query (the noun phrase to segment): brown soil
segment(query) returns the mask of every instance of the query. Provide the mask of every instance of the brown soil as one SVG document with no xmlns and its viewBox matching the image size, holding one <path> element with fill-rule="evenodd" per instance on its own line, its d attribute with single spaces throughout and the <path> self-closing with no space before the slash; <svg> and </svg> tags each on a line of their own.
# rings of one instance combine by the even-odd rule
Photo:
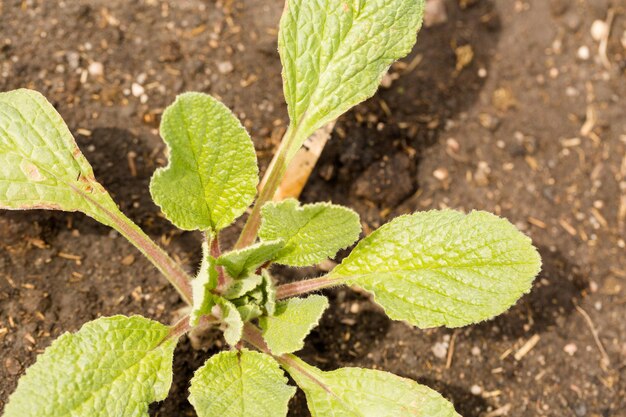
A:
<svg viewBox="0 0 626 417">
<path fill-rule="evenodd" d="M 485 209 L 507 217 L 532 237 L 542 254 L 545 266 L 532 292 L 505 315 L 486 323 L 457 330 L 437 329 L 422 331 L 390 320 L 364 296 L 343 288 L 326 292 L 333 305 L 301 354 L 305 359 L 325 369 L 354 365 L 387 370 L 431 385 L 453 401 L 463 416 L 531 416 L 626 417 L 626 260 L 625 251 L 626 182 L 626 51 L 620 42 L 626 28 L 626 9 L 622 0 L 447 0 L 448 20 L 444 24 L 422 30 L 414 53 L 403 62 L 419 64 L 409 71 L 397 64 L 391 70 L 399 79 L 341 119 L 302 197 L 306 201 L 331 200 L 357 209 L 367 232 L 401 213 L 434 208 Z M 192 271 L 198 261 L 199 235 L 175 231 L 151 202 L 147 186 L 154 168 L 164 163 L 163 146 L 156 130 L 161 112 L 181 91 L 198 90 L 217 95 L 243 119 L 255 140 L 262 167 L 266 165 L 286 123 L 275 40 L 282 0 L 167 1 L 79 0 L 72 1 L 8 0 L 0 2 L 0 92 L 24 86 L 41 91 L 54 103 L 67 122 L 103 184 L 110 190 L 124 211 Z M 168 324 L 184 304 L 158 273 L 122 237 L 82 215 L 36 211 L 0 213 L 0 410 L 23 372 L 55 337 L 101 315 L 143 314 Z M 175 361 L 175 381 L 168 400 L 151 408 L 152 415 L 195 415 L 186 400 L 187 383 L 194 370 L 223 345 L 218 339 L 208 351 L 194 351 L 183 337 Z M 605 18 L 611 9 L 616 13 L 608 46 L 609 71 L 598 57 L 598 43 L 589 35 L 592 21 Z M 474 55 L 470 64 L 458 70 L 455 49 L 470 44 Z M 292 416 L 308 416 L 301 392 L 292 403 Z M 295 272 L 280 270 L 284 280 L 319 272 L 312 268 Z M 576 57 L 582 45 L 591 51 L 589 60 Z M 605 348 L 609 363 L 603 363 L 599 343 Z"/>
</svg>

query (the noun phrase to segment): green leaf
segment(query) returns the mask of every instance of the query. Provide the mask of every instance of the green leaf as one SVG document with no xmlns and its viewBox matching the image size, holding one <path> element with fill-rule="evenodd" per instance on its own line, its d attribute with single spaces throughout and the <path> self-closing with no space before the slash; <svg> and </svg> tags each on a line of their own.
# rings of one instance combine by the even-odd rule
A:
<svg viewBox="0 0 626 417">
<path fill-rule="evenodd" d="M 409 416 L 432 417 L 461 417 L 454 411 L 454 406 L 435 391 L 412 380 L 400 377 L 387 372 L 358 368 L 341 368 L 334 371 L 324 372 L 304 362 L 291 354 L 280 362 L 305 393 L 309 409 L 313 417 L 388 417 Z"/>
<path fill-rule="evenodd" d="M 220 314 L 222 322 L 226 327 L 224 330 L 224 337 L 227 343 L 231 346 L 235 346 L 241 340 L 244 323 L 240 313 L 235 305 L 229 301 L 217 296 L 215 301 L 220 308 Z"/>
<path fill-rule="evenodd" d="M 287 385 L 287 379 L 276 361 L 269 355 L 244 349 L 240 351 L 221 352 L 209 359 L 204 366 L 196 371 L 191 381 L 189 401 L 194 406 L 198 417 L 278 417 L 287 415 L 289 399 L 294 395 L 296 388 Z"/>
<path fill-rule="evenodd" d="M 328 305 L 328 299 L 320 295 L 312 295 L 305 298 L 292 298 L 285 301 L 278 302 L 276 306 L 276 310 L 273 316 L 264 316 L 259 319 L 259 324 L 262 329 L 262 333 L 263 337 L 271 351 L 275 355 L 280 355 L 297 351 L 304 347 L 304 340 L 311 330 L 317 325 Z"/>
<path fill-rule="evenodd" d="M 421 25 L 424 6 L 424 0 L 315 0 L 288 0 L 280 22 L 279 51 L 283 67 L 283 83 L 294 139 L 290 147 L 290 157 L 294 154 L 308 136 L 320 127 L 339 116 L 355 105 L 372 96 L 378 87 L 383 76 L 392 63 L 410 52 L 416 40 L 416 34 Z"/>
<path fill-rule="evenodd" d="M 268 270 L 263 270 L 262 273 L 263 280 L 263 284 L 262 288 L 264 296 L 264 301 L 263 306 L 265 311 L 267 315 L 274 315 L 276 307 L 276 289 L 274 281 Z"/>
<path fill-rule="evenodd" d="M 391 318 L 405 321 L 422 328 L 439 326 L 458 327 L 488 319 L 505 311 L 530 289 L 534 278 L 540 270 L 541 262 L 539 255 L 529 239 L 506 220 L 489 213 L 474 211 L 467 215 L 451 210 L 422 212 L 396 218 L 361 241 L 347 258 L 329 274 L 329 279 L 337 279 L 362 288 L 370 292 Z"/>
<path fill-rule="evenodd" d="M 240 250 L 236 250 L 223 254 L 217 261 L 218 265 L 222 265 L 230 276 L 234 278 L 239 278 L 253 273 L 261 266 L 268 261 L 272 260 L 277 253 L 284 247 L 284 242 L 281 238 L 277 240 L 260 242 Z"/>
<path fill-rule="evenodd" d="M 80 211 L 107 225 L 112 225 L 108 211 L 117 213 L 117 207 L 103 187 L 96 181 L 92 168 L 77 146 L 74 138 L 61 117 L 54 108 L 39 92 L 23 89 L 0 93 L 0 208 L 9 209 L 52 209 L 68 211 Z"/>
<path fill-rule="evenodd" d="M 187 230 L 219 230 L 229 225 L 246 210 L 255 197 L 258 180 L 258 171 L 254 147 L 249 136 L 238 120 L 227 107 L 211 96 L 200 93 L 186 93 L 177 97 L 176 101 L 164 111 L 161 126 L 161 134 L 170 151 L 169 165 L 156 171 L 151 182 L 150 189 L 153 199 L 161 208 L 166 217 L 179 228 Z"/>
<path fill-rule="evenodd" d="M 169 338 L 170 328 L 157 322 L 138 316 L 129 317 L 116 316 L 100 319 L 87 323 L 75 334 L 66 333 L 51 344 L 20 380 L 4 411 L 4 417 L 72 417 L 148 416 L 148 404 L 163 400 L 167 396 L 172 380 L 172 361 L 177 338 Z"/>
<path fill-rule="evenodd" d="M 202 242 L 203 256 L 200 268 L 198 274 L 191 282 L 193 297 L 192 311 L 190 317 L 190 323 L 197 326 L 200 317 L 210 313 L 211 309 L 215 304 L 215 298 L 211 291 L 217 286 L 218 280 L 217 271 L 215 267 L 217 261 L 210 255 L 209 242 Z"/>
<path fill-rule="evenodd" d="M 263 282 L 263 277 L 260 275 L 251 275 L 245 278 L 234 280 L 229 287 L 225 290 L 223 294 L 224 298 L 229 300 L 234 299 L 241 297 L 260 286 Z"/>
<path fill-rule="evenodd" d="M 361 227 L 358 214 L 352 210 L 342 206 L 325 203 L 308 204 L 300 207 L 296 199 L 289 199 L 279 202 L 269 202 L 262 207 L 262 222 L 259 232 L 259 237 L 265 241 L 281 239 L 285 241 L 285 247 L 279 251 L 275 258 L 276 263 L 293 266 L 307 266 L 312 265 L 336 254 L 338 250 L 348 247 L 357 240 L 361 231 Z"/>
</svg>

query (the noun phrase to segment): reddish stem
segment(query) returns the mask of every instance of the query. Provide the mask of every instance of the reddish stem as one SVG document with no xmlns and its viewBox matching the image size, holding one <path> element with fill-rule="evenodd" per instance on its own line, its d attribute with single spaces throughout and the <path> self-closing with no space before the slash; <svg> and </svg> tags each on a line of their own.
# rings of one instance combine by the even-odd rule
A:
<svg viewBox="0 0 626 417">
<path fill-rule="evenodd" d="M 287 284 L 281 285 L 277 287 L 276 298 L 281 299 L 292 297 L 335 286 L 340 285 L 345 281 L 346 277 L 334 278 L 327 276 L 317 278 L 299 281 Z"/>
</svg>

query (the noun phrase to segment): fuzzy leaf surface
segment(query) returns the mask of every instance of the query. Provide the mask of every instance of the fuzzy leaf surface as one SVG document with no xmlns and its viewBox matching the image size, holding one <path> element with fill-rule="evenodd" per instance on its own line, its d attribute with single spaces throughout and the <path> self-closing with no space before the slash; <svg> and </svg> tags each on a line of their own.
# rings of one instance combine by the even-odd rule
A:
<svg viewBox="0 0 626 417">
<path fill-rule="evenodd" d="M 117 207 L 106 191 L 95 179 L 92 168 L 79 149 L 72 135 L 62 118 L 50 103 L 38 92 L 25 89 L 21 89 L 0 94 L 0 208 L 9 209 L 51 209 L 69 211 L 80 211 L 107 225 L 111 225 L 104 212 L 109 211 L 117 212 Z"/>
<path fill-rule="evenodd" d="M 410 379 L 403 378 L 387 372 L 358 368 L 341 368 L 327 373 L 307 364 L 293 355 L 289 355 L 288 361 L 282 361 L 283 365 L 306 395 L 308 407 L 313 417 L 389 417 L 408 416 L 431 417 L 461 417 L 456 412 L 453 405 L 435 391 Z"/>
<path fill-rule="evenodd" d="M 534 278 L 540 270 L 541 259 L 531 240 L 506 220 L 486 212 L 474 211 L 467 215 L 451 210 L 422 212 L 399 217 L 383 226 L 361 241 L 347 258 L 329 274 L 330 279 L 344 278 L 347 284 L 357 286 L 369 291 L 392 319 L 403 320 L 421 328 L 441 326 L 458 327 L 488 319 L 505 311 L 530 289 Z"/>
<path fill-rule="evenodd" d="M 292 127 L 297 133 L 296 139 L 290 148 L 292 157 L 302 144 L 314 131 L 374 94 L 389 66 L 396 60 L 408 54 L 415 43 L 417 32 L 421 25 L 424 6 L 424 0 L 288 0 L 280 22 L 279 39 L 279 51 L 283 67 L 283 87 Z"/>
<path fill-rule="evenodd" d="M 4 417 L 77 417 L 148 416 L 148 404 L 163 400 L 167 396 L 172 380 L 172 361 L 177 339 L 168 339 L 169 327 L 139 316 L 128 317 L 116 316 L 88 322 L 75 334 L 65 333 L 49 346 L 20 380 L 4 411 Z"/>
<path fill-rule="evenodd" d="M 152 178 L 150 189 L 153 198 L 168 219 L 183 230 L 219 230 L 229 225 L 244 212 L 254 199 L 258 180 L 258 171 L 254 146 L 249 136 L 239 121 L 229 109 L 213 97 L 200 93 L 186 93 L 177 97 L 176 101 L 164 111 L 160 129 L 161 134 L 170 151 L 170 159 L 167 167 L 158 169 Z"/>
<path fill-rule="evenodd" d="M 319 322 L 324 312 L 328 307 L 328 300 L 325 296 L 317 295 L 312 295 L 305 298 L 292 298 L 284 301 L 277 302 L 275 312 L 273 316 L 264 316 L 259 319 L 259 324 L 262 330 L 263 337 L 271 351 L 275 355 L 280 355 L 297 351 L 304 347 L 304 340 L 310 332 Z"/>
<path fill-rule="evenodd" d="M 282 239 L 285 243 L 284 248 L 279 251 L 275 258 L 276 263 L 293 266 L 308 266 L 318 263 L 327 258 L 333 256 L 341 249 L 348 247 L 357 240 L 361 231 L 361 227 L 358 214 L 352 210 L 345 207 L 328 203 L 317 203 L 300 206 L 296 199 L 287 199 L 280 202 L 269 202 L 261 208 L 262 222 L 259 232 L 259 237 L 264 241 Z"/>
<path fill-rule="evenodd" d="M 242 349 L 241 351 L 222 352 L 210 358 L 205 365 L 196 371 L 191 381 L 189 400 L 194 407 L 199 417 L 278 417 L 287 415 L 288 403 L 297 388 L 287 385 L 287 379 L 277 362 L 270 356 L 265 354 Z"/>
<path fill-rule="evenodd" d="M 216 302 L 219 306 L 221 311 L 221 319 L 226 327 L 223 334 L 226 341 L 229 345 L 234 347 L 241 339 L 243 330 L 244 323 L 241 314 L 233 303 L 227 300 L 218 297 Z"/>
<path fill-rule="evenodd" d="M 192 312 L 191 310 L 190 321 L 192 325 L 196 325 L 201 316 L 210 313 L 211 309 L 215 304 L 215 296 L 210 291 L 217 287 L 218 275 L 215 265 L 217 261 L 209 254 L 209 247 L 207 242 L 203 242 L 202 246 L 203 252 L 203 256 L 200 268 L 198 274 L 191 282 L 193 297 Z"/>
<path fill-rule="evenodd" d="M 277 240 L 260 242 L 245 248 L 238 250 L 234 250 L 224 254 L 218 259 L 217 263 L 225 268 L 227 273 L 234 278 L 238 278 L 243 277 L 255 272 L 255 270 L 266 262 L 272 260 L 275 256 L 284 246 L 284 242 L 281 238 Z"/>
</svg>

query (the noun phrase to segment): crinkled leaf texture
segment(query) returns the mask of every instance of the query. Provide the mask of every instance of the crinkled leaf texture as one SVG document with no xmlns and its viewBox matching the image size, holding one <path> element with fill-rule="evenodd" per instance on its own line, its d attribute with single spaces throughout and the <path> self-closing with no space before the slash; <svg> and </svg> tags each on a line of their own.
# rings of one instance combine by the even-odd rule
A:
<svg viewBox="0 0 626 417">
<path fill-rule="evenodd" d="M 200 93 L 186 93 L 177 97 L 176 101 L 164 111 L 160 129 L 161 134 L 170 151 L 169 165 L 156 171 L 151 182 L 150 189 L 153 199 L 161 208 L 166 217 L 179 228 L 187 230 L 219 230 L 229 225 L 244 212 L 254 199 L 258 180 L 258 170 L 254 146 L 249 136 L 239 121 L 229 109 L 213 97 Z"/>
<path fill-rule="evenodd" d="M 297 351 L 304 347 L 304 340 L 310 332 L 319 322 L 324 312 L 328 307 L 328 299 L 320 295 L 312 295 L 305 298 L 292 298 L 285 301 L 281 301 L 277 303 L 275 312 L 273 316 L 264 316 L 259 319 L 259 323 L 262 330 L 263 337 L 271 351 L 275 355 L 280 355 Z"/>
<path fill-rule="evenodd" d="M 412 380 L 400 377 L 387 372 L 358 368 L 341 368 L 334 371 L 324 372 L 304 362 L 291 354 L 280 361 L 301 389 L 305 392 L 309 409 L 313 417 L 405 417 L 409 416 L 430 417 L 460 417 L 455 411 L 454 406 L 435 391 Z"/>
<path fill-rule="evenodd" d="M 218 259 L 217 264 L 223 266 L 231 277 L 236 278 L 244 277 L 255 272 L 257 268 L 261 266 L 266 262 L 272 260 L 276 255 L 285 245 L 282 239 L 260 242 L 239 250 L 234 250 L 224 254 Z"/>
<path fill-rule="evenodd" d="M 329 279 L 345 279 L 346 283 L 360 287 L 370 292 L 391 318 L 406 321 L 421 328 L 441 326 L 458 327 L 488 319 L 505 311 L 530 289 L 534 278 L 540 270 L 542 260 L 530 240 L 506 220 L 486 212 L 474 211 L 466 215 L 455 210 L 421 212 L 399 217 L 383 226 L 361 241 L 347 258 L 329 274 Z"/>
<path fill-rule="evenodd" d="M 0 93 L 0 208 L 11 209 L 54 209 L 68 211 L 80 211 L 107 225 L 111 225 L 107 211 L 117 212 L 117 207 L 106 191 L 95 179 L 92 168 L 77 146 L 75 140 L 61 117 L 50 103 L 39 92 L 23 89 Z"/>
<path fill-rule="evenodd" d="M 220 308 L 221 319 L 225 327 L 223 335 L 226 341 L 230 346 L 234 346 L 241 340 L 244 323 L 241 314 L 233 303 L 220 297 L 216 299 L 216 303 Z"/>
<path fill-rule="evenodd" d="M 393 62 L 409 53 L 416 41 L 416 35 L 421 25 L 424 6 L 424 0 L 288 0 L 280 22 L 279 41 L 279 51 L 283 67 L 283 80 L 284 92 L 293 129 L 298 133 L 290 149 L 290 157 L 294 154 L 308 136 L 318 128 L 341 115 L 350 108 L 373 95 L 386 71 Z"/>
<path fill-rule="evenodd" d="M 175 338 L 168 338 L 170 331 L 169 327 L 139 316 L 128 317 L 115 316 L 100 319 L 87 323 L 75 334 L 66 333 L 56 340 L 37 360 L 20 380 L 16 391 L 10 398 L 4 412 L 4 417 L 77 417 L 148 416 L 148 405 L 152 402 L 164 400 L 167 395 L 172 381 L 172 367 L 173 353 L 177 342 Z"/>
<path fill-rule="evenodd" d="M 308 204 L 300 206 L 296 199 L 287 199 L 280 202 L 269 202 L 262 207 L 262 222 L 259 232 L 259 237 L 264 241 L 282 239 L 286 245 L 275 256 L 275 263 L 293 266 L 309 266 L 333 256 L 341 249 L 348 247 L 357 240 L 361 231 L 361 227 L 358 214 L 352 210 L 342 206 L 325 203 Z"/>
<path fill-rule="evenodd" d="M 287 415 L 289 399 L 294 395 L 296 388 L 287 385 L 287 379 L 276 361 L 269 355 L 244 349 L 240 351 L 221 352 L 209 359 L 204 366 L 196 371 L 191 383 L 189 400 L 194 407 L 199 417 L 278 417 Z"/>
</svg>

